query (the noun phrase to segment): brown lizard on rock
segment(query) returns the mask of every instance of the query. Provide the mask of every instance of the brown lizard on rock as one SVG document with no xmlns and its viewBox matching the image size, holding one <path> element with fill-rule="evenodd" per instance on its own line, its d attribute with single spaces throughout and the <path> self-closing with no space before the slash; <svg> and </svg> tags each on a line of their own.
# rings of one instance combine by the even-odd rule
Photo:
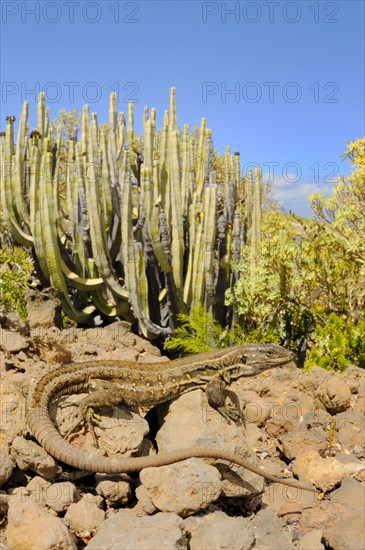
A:
<svg viewBox="0 0 365 550">
<path fill-rule="evenodd" d="M 151 456 L 125 458 L 121 457 L 104 457 L 97 454 L 91 454 L 73 446 L 64 439 L 56 429 L 49 416 L 49 407 L 52 402 L 63 395 L 87 391 L 90 380 L 100 379 L 110 383 L 108 389 L 99 390 L 84 398 L 80 405 L 82 417 L 93 407 L 118 404 L 151 408 L 156 405 L 172 400 L 185 393 L 197 389 L 205 390 L 209 404 L 217 410 L 228 420 L 237 421 L 241 416 L 237 395 L 225 388 L 229 383 L 242 377 L 254 376 L 269 369 L 286 365 L 292 362 L 294 358 L 293 353 L 275 344 L 248 344 L 200 354 L 168 362 L 154 363 L 139 363 L 120 361 L 97 361 L 77 363 L 59 367 L 42 375 L 31 386 L 27 401 L 27 423 L 31 432 L 48 453 L 63 462 L 80 469 L 95 472 L 115 473 L 139 471 L 145 468 L 170 464 L 194 457 L 221 459 L 237 464 L 263 477 L 288 486 L 315 492 L 315 489 L 278 478 L 252 465 L 234 453 L 214 449 L 195 447 L 167 452 Z M 226 404 L 226 396 L 232 401 L 231 407 Z"/>
</svg>

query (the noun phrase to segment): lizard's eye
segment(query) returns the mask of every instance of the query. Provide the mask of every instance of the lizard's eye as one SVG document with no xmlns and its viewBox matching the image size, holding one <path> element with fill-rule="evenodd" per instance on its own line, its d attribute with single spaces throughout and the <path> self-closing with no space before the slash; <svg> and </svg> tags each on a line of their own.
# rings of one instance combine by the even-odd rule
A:
<svg viewBox="0 0 365 550">
<path fill-rule="evenodd" d="M 240 360 L 242 364 L 246 364 L 248 359 L 247 356 L 243 355 L 242 355 Z"/>
</svg>

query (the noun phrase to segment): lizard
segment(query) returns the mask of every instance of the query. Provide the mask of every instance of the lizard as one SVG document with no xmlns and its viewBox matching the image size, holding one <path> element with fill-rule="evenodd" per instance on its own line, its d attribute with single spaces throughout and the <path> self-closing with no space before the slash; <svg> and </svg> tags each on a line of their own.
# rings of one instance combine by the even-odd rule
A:
<svg viewBox="0 0 365 550">
<path fill-rule="evenodd" d="M 239 410 L 238 396 L 225 387 L 238 378 L 254 376 L 269 369 L 293 363 L 294 353 L 276 344 L 246 344 L 185 357 L 168 362 L 152 363 L 141 363 L 116 360 L 73 363 L 57 367 L 43 374 L 31 385 L 26 404 L 26 421 L 31 433 L 48 453 L 60 461 L 76 468 L 92 472 L 115 473 L 138 471 L 148 467 L 167 465 L 194 457 L 220 459 L 242 466 L 252 472 L 275 482 L 299 489 L 317 492 L 315 489 L 279 478 L 264 471 L 231 452 L 208 448 L 194 447 L 161 453 L 152 456 L 132 457 L 107 457 L 85 452 L 66 441 L 57 430 L 49 415 L 49 407 L 52 402 L 63 395 L 87 391 L 91 380 L 102 380 L 107 382 L 107 386 L 85 397 L 80 404 L 81 417 L 86 416 L 89 410 L 95 407 L 121 404 L 131 407 L 151 408 L 156 405 L 170 401 L 187 392 L 200 388 L 206 392 L 209 404 L 227 419 L 237 421 L 242 415 Z M 226 404 L 227 396 L 232 403 L 231 407 Z"/>
</svg>

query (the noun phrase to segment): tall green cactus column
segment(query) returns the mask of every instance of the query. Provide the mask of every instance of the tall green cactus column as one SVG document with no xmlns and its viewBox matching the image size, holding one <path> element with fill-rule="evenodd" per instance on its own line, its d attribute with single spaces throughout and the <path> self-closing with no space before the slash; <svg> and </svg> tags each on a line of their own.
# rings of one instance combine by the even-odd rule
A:
<svg viewBox="0 0 365 550">
<path fill-rule="evenodd" d="M 54 195 L 52 187 L 57 183 L 53 180 L 52 173 L 53 157 L 52 153 L 46 152 L 42 157 L 40 172 L 40 200 L 42 224 L 42 232 L 43 246 L 45 250 L 45 257 L 52 286 L 56 289 L 64 310 L 69 317 L 80 323 L 84 323 L 88 321 L 95 308 L 91 306 L 86 307 L 83 311 L 77 309 L 72 303 L 69 297 L 68 290 L 62 271 L 62 262 L 58 244 L 57 227 L 57 217 L 55 209 Z"/>
<path fill-rule="evenodd" d="M 23 220 L 22 213 L 25 207 L 22 189 L 22 165 L 24 169 L 24 150 L 21 156 L 17 152 L 14 145 L 14 127 L 15 117 L 9 116 L 7 122 L 4 144 L 2 148 L 1 186 L 0 193 L 1 191 L 2 214 L 4 221 L 10 232 L 17 242 L 26 247 L 32 246 L 33 241 L 32 237 L 27 231 L 27 223 L 29 227 L 29 217 L 27 212 L 26 219 Z M 27 108 L 23 106 L 23 112 L 19 131 L 20 133 L 18 143 L 24 143 L 23 134 L 26 124 Z"/>
<path fill-rule="evenodd" d="M 123 263 L 125 276 L 125 282 L 133 312 L 139 323 L 140 328 L 143 334 L 147 338 L 152 339 L 164 334 L 168 334 L 170 330 L 158 326 L 151 322 L 148 313 L 148 287 L 145 273 L 142 247 L 141 243 L 135 241 L 133 233 L 132 212 L 132 193 L 131 178 L 130 155 L 129 150 L 126 148 L 123 156 L 123 178 L 121 184 L 122 197 L 121 226 L 121 255 Z M 144 187 L 150 184 L 149 180 L 150 176 L 148 169 L 144 169 L 143 172 Z"/>
<path fill-rule="evenodd" d="M 254 172 L 255 178 L 254 185 L 253 198 L 252 221 L 251 231 L 250 254 L 250 267 L 251 275 L 253 275 L 256 269 L 257 264 L 258 248 L 261 241 L 261 210 L 262 206 L 261 202 L 262 192 L 262 172 L 260 167 L 256 167 Z"/>
</svg>

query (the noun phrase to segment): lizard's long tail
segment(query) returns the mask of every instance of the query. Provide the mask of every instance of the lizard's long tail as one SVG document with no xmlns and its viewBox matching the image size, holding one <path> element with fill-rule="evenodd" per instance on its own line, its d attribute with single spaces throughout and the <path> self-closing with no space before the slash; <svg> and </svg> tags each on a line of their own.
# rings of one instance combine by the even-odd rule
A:
<svg viewBox="0 0 365 550">
<path fill-rule="evenodd" d="M 118 473 L 139 471 L 145 468 L 167 465 L 191 458 L 210 458 L 227 461 L 241 466 L 258 475 L 270 480 L 296 489 L 309 491 L 317 493 L 315 488 L 276 477 L 257 467 L 252 465 L 242 458 L 230 452 L 214 449 L 194 447 L 167 452 L 152 456 L 126 458 L 114 457 L 105 457 L 95 454 L 89 454 L 69 444 L 59 433 L 49 418 L 48 410 L 40 408 L 33 408 L 27 411 L 27 422 L 31 432 L 49 454 L 61 461 L 76 468 L 93 472 L 110 473 Z"/>
</svg>

